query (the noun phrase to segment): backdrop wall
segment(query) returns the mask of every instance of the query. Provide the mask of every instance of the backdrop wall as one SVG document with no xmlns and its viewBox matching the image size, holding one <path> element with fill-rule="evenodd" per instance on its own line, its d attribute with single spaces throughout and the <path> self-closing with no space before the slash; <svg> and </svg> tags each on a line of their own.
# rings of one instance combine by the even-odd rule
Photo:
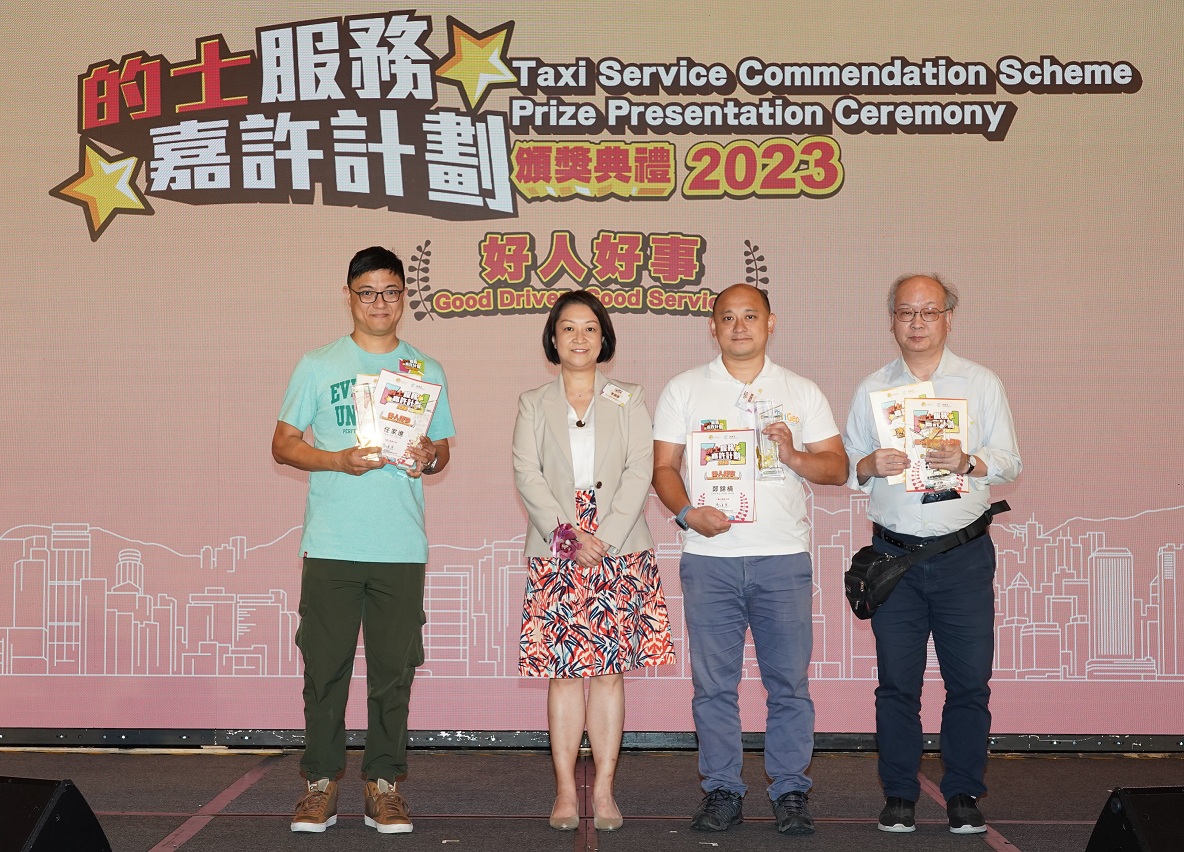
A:
<svg viewBox="0 0 1184 852">
<path fill-rule="evenodd" d="M 1181 161 L 1180 9 L 1161 3 L 1057 3 L 934 14 L 926 3 L 659 3 L 419 4 L 414 7 L 247 3 L 168 10 L 126 3 L 80 12 L 71 3 L 15 9 L 5 19 L 0 371 L 0 710 L 7 726 L 301 728 L 300 663 L 294 646 L 305 475 L 273 464 L 268 445 L 286 380 L 299 355 L 350 331 L 340 288 L 349 256 L 364 245 L 388 244 L 406 259 L 412 298 L 400 334 L 444 362 L 458 431 L 449 470 L 430 481 L 427 658 L 416 683 L 412 728 L 543 729 L 546 682 L 516 677 L 525 516 L 513 490 L 509 448 L 517 394 L 554 376 L 537 344 L 549 298 L 564 288 L 592 286 L 612 304 L 621 345 L 609 375 L 645 385 L 651 409 L 669 377 L 715 355 L 706 320 L 712 294 L 743 279 L 768 287 L 778 319 L 772 357 L 821 385 L 841 426 L 857 383 L 896 354 L 882 298 L 901 271 L 942 271 L 963 289 L 950 347 L 1001 375 L 1014 408 L 1026 467 L 993 534 L 999 552 L 995 732 L 1174 733 L 1184 692 L 1181 453 Z M 813 682 L 820 731 L 871 731 L 875 649 L 869 628 L 849 616 L 840 589 L 844 563 L 870 536 L 863 497 L 821 486 L 811 493 L 816 589 Z M 636 730 L 690 730 L 690 687 L 677 569 L 678 531 L 653 496 L 647 509 L 673 620 L 678 663 L 629 677 L 627 727 Z M 741 692 L 746 729 L 763 729 L 763 694 L 752 662 Z M 364 728 L 363 665 L 359 658 L 349 725 Z M 933 683 L 926 712 L 931 728 L 939 703 Z"/>
</svg>

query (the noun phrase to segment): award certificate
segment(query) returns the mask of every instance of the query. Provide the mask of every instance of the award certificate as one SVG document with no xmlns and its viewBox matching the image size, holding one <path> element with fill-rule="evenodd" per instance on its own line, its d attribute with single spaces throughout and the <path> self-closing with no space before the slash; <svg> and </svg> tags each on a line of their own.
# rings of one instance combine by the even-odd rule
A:
<svg viewBox="0 0 1184 852">
<path fill-rule="evenodd" d="M 688 481 L 691 502 L 694 507 L 710 506 L 721 511 L 734 523 L 753 522 L 756 518 L 756 459 L 755 432 L 751 429 L 690 433 L 687 448 Z"/>
<path fill-rule="evenodd" d="M 409 374 L 396 373 L 385 369 L 379 374 L 375 392 L 374 406 L 378 419 L 383 456 L 395 464 L 410 468 L 416 463 L 408 454 L 408 447 L 427 432 L 442 386 L 419 379 Z"/>
<path fill-rule="evenodd" d="M 969 493 L 968 476 L 932 468 L 925 460 L 926 450 L 936 447 L 940 442 L 955 440 L 961 444 L 963 451 L 968 452 L 968 403 L 963 399 L 907 398 L 904 402 L 904 418 L 906 426 L 906 447 L 911 463 L 907 473 L 906 490 L 911 492 L 948 490 Z"/>
<path fill-rule="evenodd" d="M 914 384 L 869 393 L 873 417 L 877 428 L 877 434 L 881 448 L 889 448 L 907 452 L 905 431 L 904 402 L 906 398 L 930 398 L 935 395 L 931 380 Z M 894 485 L 905 482 L 905 473 L 887 477 L 887 483 Z"/>
</svg>

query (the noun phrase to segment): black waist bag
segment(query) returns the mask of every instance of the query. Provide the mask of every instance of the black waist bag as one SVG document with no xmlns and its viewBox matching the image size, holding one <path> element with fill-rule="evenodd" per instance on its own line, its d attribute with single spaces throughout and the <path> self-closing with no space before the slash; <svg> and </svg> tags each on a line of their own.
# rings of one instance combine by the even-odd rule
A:
<svg viewBox="0 0 1184 852">
<path fill-rule="evenodd" d="M 1010 507 L 1005 500 L 993 503 L 983 515 L 967 527 L 918 547 L 910 553 L 896 556 L 877 552 L 872 546 L 865 546 L 853 555 L 850 568 L 844 574 L 845 595 L 855 616 L 862 620 L 870 619 L 878 607 L 886 601 L 898 582 L 912 565 L 977 538 L 985 533 L 994 515 L 1008 511 Z"/>
</svg>

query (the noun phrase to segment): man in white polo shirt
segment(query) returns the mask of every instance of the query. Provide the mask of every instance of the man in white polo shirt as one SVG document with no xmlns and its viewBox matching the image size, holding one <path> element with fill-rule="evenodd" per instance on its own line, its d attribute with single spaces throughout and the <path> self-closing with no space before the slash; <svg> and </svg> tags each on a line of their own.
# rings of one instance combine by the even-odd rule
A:
<svg viewBox="0 0 1184 852">
<path fill-rule="evenodd" d="M 742 753 L 738 687 L 742 671 L 746 630 L 751 628 L 762 680 L 768 694 L 764 769 L 773 782 L 768 789 L 779 833 L 812 835 L 815 825 L 806 805 L 812 782 L 806 774 L 813 748 L 814 707 L 808 690 L 808 669 L 812 648 L 812 578 L 809 523 L 803 481 L 841 486 L 847 479 L 847 457 L 828 403 L 816 384 L 771 362 L 765 352 L 776 321 L 765 292 L 741 283 L 724 290 L 715 302 L 709 330 L 721 349 L 718 359 L 674 377 L 661 394 L 654 416 L 654 489 L 684 531 L 680 573 L 694 685 L 692 708 L 699 744 L 699 762 L 705 796 L 690 826 L 699 831 L 722 831 L 742 821 L 742 800 L 747 788 L 741 779 Z M 751 399 L 769 399 L 780 405 L 785 419 L 764 430 L 778 442 L 784 480 L 756 482 L 756 521 L 732 524 L 722 511 L 708 506 L 693 508 L 680 469 L 689 433 L 706 428 L 754 428 Z"/>
</svg>

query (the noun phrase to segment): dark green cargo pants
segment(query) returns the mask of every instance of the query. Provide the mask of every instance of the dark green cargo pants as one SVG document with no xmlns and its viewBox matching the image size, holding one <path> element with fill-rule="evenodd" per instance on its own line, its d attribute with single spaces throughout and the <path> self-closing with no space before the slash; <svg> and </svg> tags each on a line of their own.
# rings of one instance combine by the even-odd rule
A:
<svg viewBox="0 0 1184 852">
<path fill-rule="evenodd" d="M 416 667 L 424 662 L 422 627 L 426 619 L 423 607 L 425 564 L 413 563 L 374 563 L 304 557 L 299 610 L 301 621 L 295 638 L 304 660 L 305 751 L 300 765 L 306 779 L 340 778 L 345 768 L 345 714 L 359 632 L 362 627 L 367 677 L 368 728 L 362 769 L 368 780 L 393 780 L 407 772 L 406 751 L 409 699 Z"/>
</svg>

